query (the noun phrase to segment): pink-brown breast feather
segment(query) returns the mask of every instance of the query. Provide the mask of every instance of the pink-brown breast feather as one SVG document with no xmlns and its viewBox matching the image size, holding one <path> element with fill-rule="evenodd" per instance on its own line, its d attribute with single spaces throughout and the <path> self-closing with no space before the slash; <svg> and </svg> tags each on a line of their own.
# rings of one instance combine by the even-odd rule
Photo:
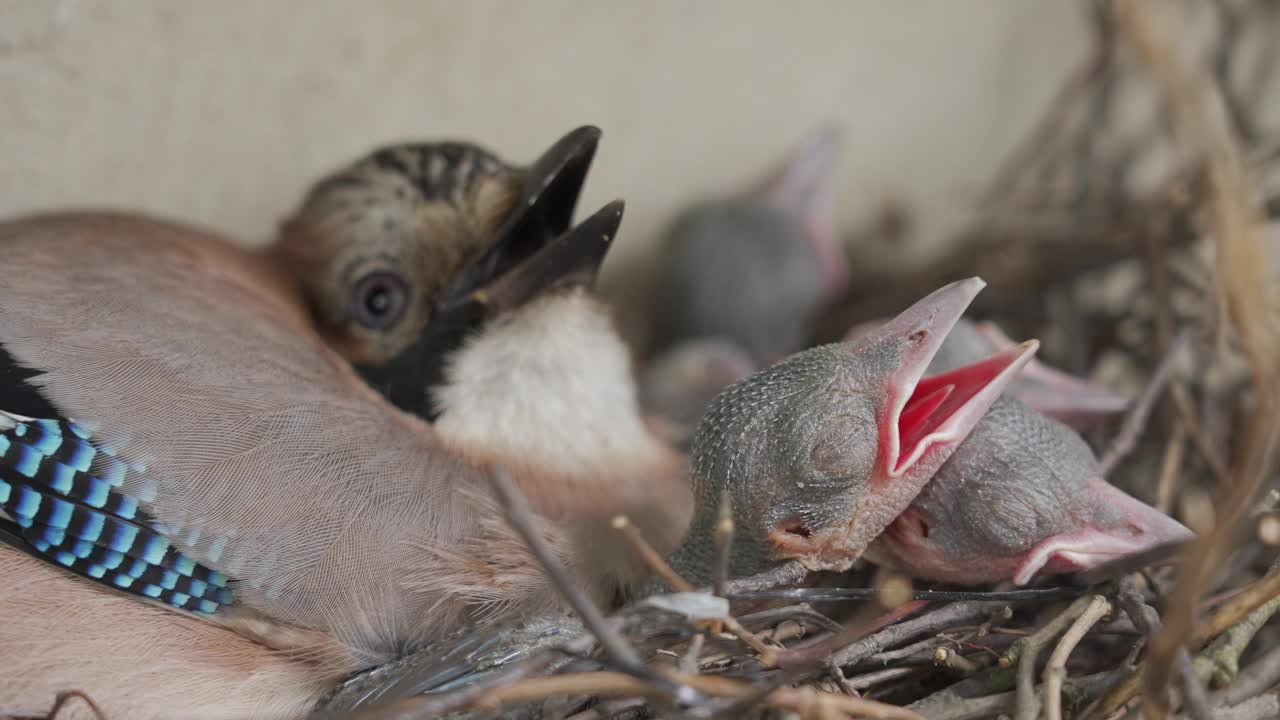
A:
<svg viewBox="0 0 1280 720">
<path fill-rule="evenodd" d="M 0 676 L 0 716 L 44 716 L 58 693 L 74 690 L 86 692 L 109 717 L 148 720 L 152 718 L 302 718 L 336 677 L 321 666 L 297 661 L 214 624 L 178 614 L 90 584 L 55 567 L 6 547 L 0 549 L 0 616 L 7 620 L 0 624 Z M 59 718 L 92 718 L 85 705 L 73 701 Z"/>
<path fill-rule="evenodd" d="M 483 474 L 456 454 L 446 451 L 429 426 L 396 410 L 365 386 L 311 329 L 295 291 L 265 259 L 196 229 L 130 215 L 89 213 L 48 216 L 0 224 L 0 242 L 11 273 L 0 288 L 0 341 L 19 361 L 46 372 L 36 380 L 56 406 L 137 462 L 145 463 L 148 472 L 125 487 L 169 528 L 184 551 L 236 579 L 237 600 L 268 618 L 330 634 L 351 649 L 354 665 L 382 660 L 408 643 L 438 634 L 500 597 L 504 609 L 546 605 L 547 593 L 526 577 L 500 579 L 469 564 L 488 547 L 503 547 L 502 561 L 516 569 L 529 566 L 486 498 L 467 491 L 483 487 Z"/>
</svg>

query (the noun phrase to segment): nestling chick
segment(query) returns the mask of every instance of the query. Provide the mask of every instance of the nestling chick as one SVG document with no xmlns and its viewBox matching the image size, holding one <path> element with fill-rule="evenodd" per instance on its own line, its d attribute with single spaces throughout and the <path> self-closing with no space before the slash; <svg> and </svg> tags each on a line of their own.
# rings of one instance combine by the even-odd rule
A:
<svg viewBox="0 0 1280 720">
<path fill-rule="evenodd" d="M 1191 537 L 1190 531 L 1173 519 L 1105 482 L 1093 452 L 1073 430 L 1011 398 L 1000 398 L 911 505 L 866 552 L 869 559 L 922 578 L 965 584 L 1011 580 L 1019 586 L 1028 583 L 1034 576 L 1086 570 L 1122 556 Z"/>
<path fill-rule="evenodd" d="M 660 352 L 687 340 L 720 337 L 739 345 L 760 365 L 769 364 L 808 345 L 814 318 L 823 305 L 844 290 L 848 266 L 839 248 L 832 221 L 832 176 L 837 143 L 835 132 L 825 128 L 812 134 L 792 155 L 744 194 L 707 201 L 689 208 L 675 220 L 662 242 L 657 308 L 657 347 Z"/>
<path fill-rule="evenodd" d="M 868 558 L 921 578 L 966 584 L 1010 580 L 1022 586 L 1038 575 L 1089 569 L 1113 559 L 1190 536 L 1190 531 L 1178 522 L 1105 482 L 1092 449 L 1071 429 L 1022 402 L 1024 398 L 1079 422 L 1101 413 L 1119 411 L 1128 400 L 1039 363 L 1028 363 L 1004 398 L 997 401 L 912 504 L 867 551 Z M 1009 341 L 995 326 L 961 322 L 957 342 L 938 354 L 934 364 L 959 365 Z"/>
<path fill-rule="evenodd" d="M 925 371 L 950 330 L 984 283 L 973 278 L 942 287 L 872 334 L 852 342 L 824 346 L 801 352 L 727 389 L 711 404 L 694 438 L 690 472 L 697 507 L 689 532 L 672 558 L 673 567 L 697 583 L 708 582 L 714 526 L 721 493 L 728 493 L 736 528 L 729 569 L 733 577 L 762 572 L 781 560 L 796 559 L 812 570 L 846 570 L 885 527 L 906 508 L 1036 350 L 1033 342 L 940 375 L 925 377 Z"/>
</svg>

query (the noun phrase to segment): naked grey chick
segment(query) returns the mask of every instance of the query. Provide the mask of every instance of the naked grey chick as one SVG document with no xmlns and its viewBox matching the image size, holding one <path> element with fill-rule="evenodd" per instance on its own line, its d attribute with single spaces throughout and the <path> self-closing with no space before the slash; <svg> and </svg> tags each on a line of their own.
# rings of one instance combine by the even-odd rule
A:
<svg viewBox="0 0 1280 720">
<path fill-rule="evenodd" d="M 674 568 L 695 583 L 707 583 L 712 565 L 713 533 L 722 492 L 728 497 L 737 530 L 731 550 L 730 575 L 736 577 L 759 573 L 787 560 L 797 560 L 812 570 L 846 570 L 875 538 L 910 503 L 1035 351 L 1034 341 L 946 373 L 925 377 L 926 368 L 957 320 L 984 283 L 972 278 L 945 286 L 912 306 L 879 330 L 856 341 L 822 346 L 799 353 L 728 388 L 714 401 L 700 423 L 693 442 L 690 473 L 696 508 L 690 528 L 670 561 Z"/>
<path fill-rule="evenodd" d="M 1011 580 L 1021 586 L 1037 575 L 1086 570 L 1116 558 L 1191 537 L 1191 532 L 1180 523 L 1104 481 L 1095 454 L 1078 434 L 1062 423 L 1038 413 L 1014 398 L 1002 397 L 993 406 L 915 500 L 868 550 L 866 556 L 879 564 L 895 567 L 917 577 L 966 584 Z"/>
<path fill-rule="evenodd" d="M 788 158 L 745 192 L 692 205 L 674 220 L 663 240 L 657 304 L 656 350 L 662 352 L 684 341 L 719 337 L 743 347 L 758 365 L 768 365 L 808 345 L 814 318 L 824 305 L 844 291 L 848 267 L 839 249 L 832 219 L 832 180 L 838 139 L 832 129 L 822 129 L 811 134 Z"/>
</svg>

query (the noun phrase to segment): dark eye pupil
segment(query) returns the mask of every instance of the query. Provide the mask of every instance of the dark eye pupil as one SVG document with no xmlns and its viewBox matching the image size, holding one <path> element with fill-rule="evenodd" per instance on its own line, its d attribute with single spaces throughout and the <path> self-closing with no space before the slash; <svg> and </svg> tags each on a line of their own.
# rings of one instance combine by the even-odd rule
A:
<svg viewBox="0 0 1280 720">
<path fill-rule="evenodd" d="M 391 298 L 390 293 L 386 287 L 378 287 L 371 290 L 366 299 L 366 308 L 372 313 L 376 315 L 383 315 L 391 308 Z"/>
<path fill-rule="evenodd" d="M 366 327 L 374 329 L 386 329 L 395 325 L 403 314 L 407 303 L 407 289 L 402 278 L 393 272 L 381 271 L 371 273 L 360 280 L 352 295 L 352 309 L 355 320 Z"/>
</svg>

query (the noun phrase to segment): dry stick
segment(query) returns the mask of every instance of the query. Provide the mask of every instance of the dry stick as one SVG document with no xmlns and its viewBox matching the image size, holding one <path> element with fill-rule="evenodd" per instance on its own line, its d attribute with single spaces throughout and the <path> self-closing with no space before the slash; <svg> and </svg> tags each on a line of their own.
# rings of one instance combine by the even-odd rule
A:
<svg viewBox="0 0 1280 720">
<path fill-rule="evenodd" d="M 1194 668 L 1188 650 L 1184 647 L 1178 647 L 1174 657 L 1173 669 L 1178 681 L 1178 686 L 1182 693 L 1182 698 L 1185 708 L 1194 720 L 1214 720 L 1216 715 L 1211 705 L 1203 683 Z"/>
<path fill-rule="evenodd" d="M 1185 424 L 1180 421 L 1176 421 L 1162 457 L 1162 463 L 1156 491 L 1155 506 L 1162 513 L 1169 514 L 1172 504 L 1172 498 L 1182 464 L 1187 433 Z"/>
<path fill-rule="evenodd" d="M 778 686 L 765 696 L 764 701 L 771 707 L 803 713 L 816 708 L 818 712 L 808 717 L 824 717 L 821 713 L 822 709 L 832 710 L 853 716 L 876 718 L 882 720 L 923 720 L 920 715 L 908 709 L 875 701 L 835 694 L 821 693 L 810 687 L 795 688 Z M 750 698 L 756 694 L 756 688 L 747 683 L 722 677 L 702 675 L 679 678 L 704 693 L 715 696 L 742 699 Z"/>
<path fill-rule="evenodd" d="M 1019 602 L 1075 599 L 1087 591 L 1077 586 L 1065 586 L 1004 591 L 921 590 L 911 589 L 909 593 L 912 600 L 927 602 L 979 601 L 1004 602 Z M 736 599 L 800 600 L 811 602 L 826 602 L 875 599 L 881 596 L 877 588 L 818 588 L 790 588 L 730 593 L 729 598 Z"/>
<path fill-rule="evenodd" d="M 612 520 L 612 527 L 621 532 L 626 540 L 641 557 L 653 572 L 661 577 L 675 592 L 694 592 L 695 588 L 672 568 L 655 548 L 645 540 L 638 530 L 625 515 L 617 515 Z"/>
<path fill-rule="evenodd" d="M 1078 599 L 1061 613 L 1031 635 L 1019 641 L 1003 656 L 1011 660 L 1017 658 L 1018 662 L 1016 688 L 1017 692 L 1017 720 L 1034 720 L 1039 713 L 1040 705 L 1035 693 L 1034 672 L 1038 657 L 1043 649 L 1067 628 L 1092 602 L 1092 596 L 1085 596 Z"/>
<path fill-rule="evenodd" d="M 1197 450 L 1208 465 L 1219 487 L 1230 483 L 1230 474 L 1224 461 L 1208 437 L 1196 413 L 1194 404 L 1185 385 L 1181 383 L 1174 383 L 1170 391 L 1179 414 L 1180 419 Z"/>
<path fill-rule="evenodd" d="M 918 672 L 918 668 L 906 667 L 895 667 L 866 673 L 845 678 L 844 685 L 856 691 L 867 690 L 887 681 L 894 680 Z"/>
<path fill-rule="evenodd" d="M 95 717 L 99 720 L 107 720 L 107 716 L 97 704 L 86 692 L 79 690 L 72 690 L 59 693 L 55 696 L 55 701 L 47 716 L 47 720 L 57 720 L 57 716 L 63 708 L 67 706 L 72 699 L 79 699 L 86 703 Z"/>
<path fill-rule="evenodd" d="M 1280 595 L 1280 572 L 1273 571 L 1269 575 L 1247 587 L 1215 610 L 1201 626 L 1190 644 L 1194 647 L 1198 647 L 1227 630 L 1266 603 Z M 1085 717 L 1106 717 L 1127 704 L 1138 694 L 1139 682 L 1143 669 L 1141 666 L 1096 703 Z M 1120 600 L 1123 607 L 1125 599 L 1122 593 Z M 1131 615 L 1136 623 L 1141 622 Z"/>
<path fill-rule="evenodd" d="M 1231 684 L 1239 670 L 1239 658 L 1258 632 L 1280 608 L 1280 594 L 1259 607 L 1218 637 L 1196 658 L 1195 665 L 1196 674 L 1220 687 Z"/>
<path fill-rule="evenodd" d="M 846 620 L 844 624 L 831 628 L 831 635 L 788 651 L 783 664 L 789 670 L 774 681 L 775 686 L 809 681 L 824 673 L 833 677 L 849 695 L 857 696 L 856 689 L 847 684 L 843 668 L 837 661 L 837 650 L 847 645 L 853 640 L 893 623 L 923 607 L 923 603 L 907 603 L 886 613 L 877 615 L 875 607 L 886 607 L 882 599 L 879 604 L 867 604 Z"/>
<path fill-rule="evenodd" d="M 1280 595 L 1280 570 L 1272 570 L 1268 575 L 1243 589 L 1222 605 L 1201 625 L 1196 635 L 1195 645 L 1200 645 L 1218 636 L 1246 618 L 1248 615 Z"/>
<path fill-rule="evenodd" d="M 598 609 L 578 588 L 534 524 L 526 499 L 513 482 L 505 468 L 494 466 L 489 474 L 490 482 L 510 524 L 524 540 L 543 569 L 563 598 L 568 602 L 591 633 L 596 637 L 607 656 L 620 668 L 668 697 L 691 696 L 687 688 L 671 685 L 670 681 L 643 665 L 638 655 L 622 636 L 609 626 Z M 681 697 L 681 701 L 692 701 L 694 697 Z"/>
<path fill-rule="evenodd" d="M 1117 602 L 1148 641 L 1161 629 L 1161 623 L 1158 612 L 1146 602 L 1141 591 L 1137 587 L 1135 576 L 1131 575 L 1122 579 L 1117 596 Z M 1212 716 L 1211 706 L 1202 686 L 1198 681 L 1190 662 L 1189 654 L 1185 648 L 1180 648 L 1175 659 L 1175 669 L 1178 675 L 1187 708 L 1197 720 L 1211 720 Z M 1131 677 L 1138 677 L 1135 672 Z"/>
<path fill-rule="evenodd" d="M 1280 698 L 1273 691 L 1244 701 L 1239 704 L 1228 707 L 1221 707 L 1215 710 L 1213 720 L 1274 720 L 1280 716 Z"/>
<path fill-rule="evenodd" d="M 706 634 L 701 632 L 693 636 L 685 653 L 680 659 L 678 666 L 681 673 L 686 674 L 692 674 L 697 673 L 699 666 L 700 655 L 706 639 Z"/>
<path fill-rule="evenodd" d="M 1049 662 L 1043 673 L 1043 678 L 1046 720 L 1062 720 L 1062 686 L 1066 676 L 1066 662 L 1070 654 L 1091 628 L 1112 610 L 1111 605 L 1104 596 L 1094 595 L 1085 609 L 1067 631 L 1051 655 Z"/>
<path fill-rule="evenodd" d="M 983 668 L 988 663 L 980 663 L 962 655 L 957 651 L 944 647 L 938 647 L 934 653 L 934 661 L 937 666 L 949 669 L 967 676 L 974 674 Z M 990 657 L 984 655 L 982 657 Z"/>
<path fill-rule="evenodd" d="M 1241 670 L 1233 683 L 1228 687 L 1212 696 L 1216 705 L 1233 705 L 1243 702 L 1249 698 L 1275 688 L 1280 681 L 1280 646 L 1270 650 L 1252 664 Z"/>
<path fill-rule="evenodd" d="M 938 646 L 939 639 L 935 636 L 930 636 L 919 641 L 905 645 L 894 650 L 877 653 L 874 658 L 874 663 L 886 665 L 890 663 L 907 659 L 927 652 L 928 655 L 936 658 L 937 651 L 943 648 Z"/>
<path fill-rule="evenodd" d="M 843 675 L 842 668 L 865 657 L 857 655 L 850 656 L 849 651 L 853 648 L 861 647 L 865 650 L 870 640 L 870 655 L 885 647 L 878 645 L 877 638 L 883 635 L 897 637 L 903 633 L 902 628 L 921 630 L 921 623 L 927 616 L 889 627 L 883 632 L 866 637 L 849 647 L 844 647 L 851 639 L 864 635 L 868 628 L 884 627 L 878 623 L 885 622 L 885 616 L 875 617 L 869 615 L 869 605 L 863 612 L 854 616 L 837 632 L 815 645 L 801 650 L 789 651 L 784 657 L 787 672 L 779 674 L 770 685 L 759 691 L 762 695 L 780 687 L 810 679 L 817 673 L 828 672 L 838 678 Z M 724 717 L 737 717 L 754 705 L 755 698 L 745 698 L 718 715 Z M 907 613 L 916 611 L 923 603 L 909 602 L 888 614 L 889 622 L 893 622 Z M 849 663 L 841 660 L 851 656 Z M 909 634 L 897 641 L 909 639 Z M 946 614 L 941 611 L 932 615 Z M 952 607 L 968 604 L 958 603 Z M 833 649 L 843 647 L 839 652 Z"/>
<path fill-rule="evenodd" d="M 735 618 L 730 615 L 720 620 L 729 631 L 739 638 L 753 650 L 757 653 L 759 662 L 767 667 L 777 666 L 779 651 L 769 646 L 759 637 L 747 629 Z"/>
<path fill-rule="evenodd" d="M 956 602 L 916 618 L 895 624 L 857 641 L 834 654 L 833 663 L 841 667 L 846 667 L 870 657 L 886 649 L 926 634 L 930 634 L 958 625 L 976 621 L 985 617 L 996 604 L 983 602 Z"/>
<path fill-rule="evenodd" d="M 1139 0 L 1116 0 L 1116 17 L 1161 87 L 1171 109 L 1176 130 L 1206 155 L 1211 225 L 1216 244 L 1217 284 L 1224 308 L 1237 330 L 1258 390 L 1258 405 L 1249 421 L 1241 459 L 1236 468 L 1241 474 L 1230 487 L 1219 486 L 1221 497 L 1214 529 L 1195 545 L 1180 574 L 1165 627 L 1153 637 L 1145 673 L 1144 714 L 1151 720 L 1166 717 L 1168 709 L 1163 691 L 1171 677 L 1177 651 L 1195 621 L 1196 601 L 1208 575 L 1233 542 L 1233 526 L 1245 511 L 1269 464 L 1275 424 L 1274 412 L 1276 368 L 1275 359 L 1280 346 L 1266 308 L 1268 281 L 1262 276 L 1267 264 L 1255 230 L 1259 219 L 1258 195 L 1247 173 L 1238 143 L 1220 119 L 1223 102 L 1217 88 L 1169 44 L 1167 29 L 1157 29 L 1150 7 L 1142 7 Z M 1211 103 L 1218 116 L 1212 116 L 1205 103 Z"/>
<path fill-rule="evenodd" d="M 1222 92 L 1224 108 L 1235 132 L 1246 141 L 1253 140 L 1257 134 L 1252 121 L 1236 94 L 1232 91 L 1233 49 L 1238 46 L 1243 24 L 1239 13 L 1222 2 L 1213 2 L 1219 22 L 1220 36 L 1215 49 L 1212 66 L 1215 79 Z"/>
<path fill-rule="evenodd" d="M 939 697 L 949 692 L 945 690 L 934 695 L 937 699 L 926 707 L 921 707 L 919 702 L 910 706 L 922 710 L 929 720 L 983 720 L 994 717 L 1007 715 L 1016 709 L 1017 701 L 1016 692 L 998 692 L 972 697 L 952 696 L 943 700 Z M 1066 691 L 1067 696 L 1086 697 L 1094 693 L 1111 681 L 1111 672 L 1104 672 L 1093 675 L 1069 679 L 1066 683 Z"/>
<path fill-rule="evenodd" d="M 1138 400 L 1127 415 L 1121 428 L 1100 462 L 1100 474 L 1106 477 L 1124 457 L 1131 453 L 1141 432 L 1145 427 L 1151 411 L 1167 384 L 1178 356 L 1188 346 L 1189 334 L 1184 329 L 1177 337 L 1156 368 Z"/>
<path fill-rule="evenodd" d="M 626 539 L 648 565 L 653 572 L 661 577 L 677 592 L 696 592 L 694 586 L 679 575 L 640 533 L 624 514 L 614 517 L 612 523 L 613 527 L 622 532 Z M 759 654 L 761 663 L 767 666 L 773 666 L 777 660 L 777 651 L 767 645 L 757 636 L 745 628 L 733 616 L 728 616 L 718 621 L 727 627 L 746 644 Z"/>
</svg>

